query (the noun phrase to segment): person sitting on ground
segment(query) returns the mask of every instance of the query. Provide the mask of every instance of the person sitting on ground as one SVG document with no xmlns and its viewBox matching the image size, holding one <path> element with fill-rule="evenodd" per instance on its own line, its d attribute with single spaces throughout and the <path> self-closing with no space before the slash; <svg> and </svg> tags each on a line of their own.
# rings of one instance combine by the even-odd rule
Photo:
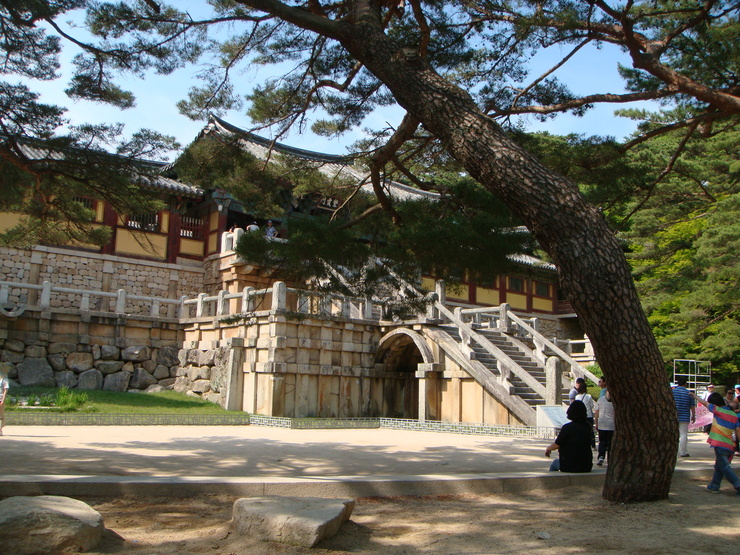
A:
<svg viewBox="0 0 740 555">
<path fill-rule="evenodd" d="M 552 451 L 559 450 L 559 459 L 554 459 L 550 467 L 550 471 L 582 473 L 590 472 L 593 465 L 591 443 L 593 435 L 591 426 L 587 420 L 586 407 L 582 401 L 574 400 L 568 408 L 566 414 L 567 418 L 572 421 L 563 425 L 554 443 L 546 447 L 545 456 L 549 458 Z"/>
<path fill-rule="evenodd" d="M 719 493 L 720 486 L 723 476 L 736 489 L 736 495 L 740 496 L 740 480 L 731 467 L 731 461 L 737 448 L 737 434 L 740 430 L 740 420 L 737 414 L 724 405 L 724 400 L 719 393 L 712 393 L 707 401 L 691 393 L 692 397 L 707 408 L 714 416 L 711 429 L 707 441 L 715 452 L 714 474 L 707 490 L 712 493 Z"/>
</svg>

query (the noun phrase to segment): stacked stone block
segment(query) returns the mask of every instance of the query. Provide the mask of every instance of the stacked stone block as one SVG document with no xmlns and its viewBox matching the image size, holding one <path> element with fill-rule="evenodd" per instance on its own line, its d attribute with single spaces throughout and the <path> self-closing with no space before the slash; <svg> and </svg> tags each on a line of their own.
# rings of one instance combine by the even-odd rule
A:
<svg viewBox="0 0 740 555">
<path fill-rule="evenodd" d="M 151 348 L 147 346 L 131 346 L 123 348 L 109 345 L 81 345 L 63 342 L 53 342 L 46 345 L 33 343 L 27 344 L 17 339 L 4 339 L 0 353 L 0 367 L 11 379 L 24 386 L 55 387 L 65 386 L 71 389 L 121 391 L 140 391 L 151 390 L 152 386 L 170 389 L 174 386 L 179 368 L 178 349 L 170 346 Z"/>
<path fill-rule="evenodd" d="M 188 348 L 180 349 L 178 353 L 178 366 L 176 370 L 176 378 L 173 385 L 175 391 L 202 398 L 211 402 L 224 406 L 227 393 L 228 381 L 228 369 L 229 347 L 218 347 L 212 349 Z"/>
</svg>

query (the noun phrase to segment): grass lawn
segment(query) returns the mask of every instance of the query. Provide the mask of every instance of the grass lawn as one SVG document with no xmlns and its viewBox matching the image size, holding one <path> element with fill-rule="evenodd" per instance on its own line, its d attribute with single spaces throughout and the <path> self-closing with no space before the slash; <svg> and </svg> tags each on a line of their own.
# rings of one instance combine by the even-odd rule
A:
<svg viewBox="0 0 740 555">
<path fill-rule="evenodd" d="M 169 390 L 155 393 L 127 393 L 96 390 L 69 390 L 65 393 L 58 388 L 16 387 L 9 390 L 10 402 L 6 404 L 6 411 L 24 411 L 29 409 L 20 408 L 13 400 L 27 399 L 31 400 L 40 399 L 42 405 L 49 406 L 51 401 L 57 406 L 56 411 L 67 411 L 90 412 L 101 414 L 226 414 L 230 412 L 213 403 Z M 75 403 L 59 402 L 64 395 L 75 397 Z"/>
</svg>

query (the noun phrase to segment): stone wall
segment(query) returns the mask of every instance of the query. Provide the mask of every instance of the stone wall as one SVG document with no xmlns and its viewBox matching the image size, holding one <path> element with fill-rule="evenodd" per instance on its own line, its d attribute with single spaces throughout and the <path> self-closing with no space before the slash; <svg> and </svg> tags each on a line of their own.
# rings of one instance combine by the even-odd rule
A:
<svg viewBox="0 0 740 555">
<path fill-rule="evenodd" d="M 352 319 L 324 319 L 294 314 L 276 314 L 269 311 L 254 312 L 246 321 L 228 324 L 214 319 L 192 319 L 185 327 L 185 352 L 175 387 L 179 391 L 192 391 L 232 409 L 268 416 L 303 417 L 353 417 L 382 416 L 414 419 L 418 413 L 418 384 L 413 372 L 390 372 L 375 365 L 375 354 L 381 333 L 379 325 Z"/>
<path fill-rule="evenodd" d="M 39 285 L 48 280 L 55 286 L 95 291 L 114 292 L 122 288 L 130 295 L 176 299 L 182 296 L 194 297 L 204 290 L 204 269 L 199 266 L 171 264 L 49 247 L 38 246 L 28 250 L 0 247 L 0 256 L 3 260 L 0 266 L 0 281 L 11 281 Z M 74 295 L 62 295 L 51 298 L 52 308 L 74 308 L 79 306 L 79 297 Z M 10 291 L 9 302 L 34 304 L 37 292 Z M 111 309 L 101 303 L 113 303 L 113 300 L 98 298 L 94 299 L 93 309 Z M 148 308 L 143 304 L 133 303 L 129 308 L 131 313 L 147 312 Z"/>
<path fill-rule="evenodd" d="M 181 349 L 178 354 L 178 366 L 175 373 L 176 378 L 172 385 L 173 389 L 178 392 L 200 397 L 226 408 L 229 380 L 229 370 L 228 366 L 230 346 L 209 349 L 191 348 Z"/>
<path fill-rule="evenodd" d="M 91 316 L 85 317 L 65 311 L 53 311 L 44 312 L 30 309 L 17 319 L 0 319 L 0 364 L 11 379 L 24 386 L 66 387 L 81 389 L 101 389 L 115 391 L 145 390 L 154 385 L 166 388 L 173 386 L 177 376 L 182 338 L 180 327 L 176 321 L 143 317 Z"/>
</svg>

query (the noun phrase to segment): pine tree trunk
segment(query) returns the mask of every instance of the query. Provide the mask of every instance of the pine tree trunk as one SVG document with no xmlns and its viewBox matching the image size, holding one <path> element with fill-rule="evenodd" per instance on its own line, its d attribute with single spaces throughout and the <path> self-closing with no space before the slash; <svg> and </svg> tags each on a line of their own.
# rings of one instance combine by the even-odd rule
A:
<svg viewBox="0 0 740 555">
<path fill-rule="evenodd" d="M 594 347 L 597 358 L 607 378 L 616 413 L 616 431 L 603 495 L 608 500 L 626 502 L 665 499 L 668 495 L 677 452 L 677 419 L 664 364 L 636 293 L 630 271 L 619 243 L 599 212 L 587 203 L 574 184 L 547 169 L 532 156 L 510 140 L 496 123 L 481 113 L 470 95 L 439 76 L 422 60 L 412 54 L 405 56 L 389 49 L 388 41 L 367 27 L 365 35 L 357 25 L 342 43 L 391 90 L 398 102 L 440 140 L 473 177 L 504 201 L 524 222 L 557 266 L 562 288 L 575 310 Z"/>
</svg>

